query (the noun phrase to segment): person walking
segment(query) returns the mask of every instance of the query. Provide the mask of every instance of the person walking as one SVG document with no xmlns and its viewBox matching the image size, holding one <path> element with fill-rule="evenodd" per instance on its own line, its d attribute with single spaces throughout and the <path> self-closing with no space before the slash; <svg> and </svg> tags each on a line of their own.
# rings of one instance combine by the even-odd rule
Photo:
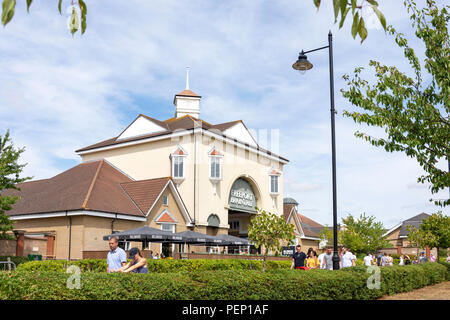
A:
<svg viewBox="0 0 450 320">
<path fill-rule="evenodd" d="M 366 256 L 363 258 L 364 262 L 364 265 L 367 266 L 371 266 L 372 264 L 373 259 L 372 255 L 368 252 Z"/>
<path fill-rule="evenodd" d="M 139 249 L 135 247 L 134 247 L 130 249 L 129 254 L 129 259 L 132 260 L 125 265 L 118 270 L 114 272 L 122 272 L 126 273 L 130 272 L 137 273 L 148 273 L 148 261 L 142 255 Z"/>
<path fill-rule="evenodd" d="M 393 258 L 389 253 L 388 255 L 388 264 L 389 266 L 393 266 Z"/>
<path fill-rule="evenodd" d="M 421 252 L 421 255 L 419 259 L 419 263 L 423 263 L 428 262 L 428 258 L 425 256 L 425 252 Z"/>
<path fill-rule="evenodd" d="M 310 256 L 307 258 L 306 265 L 308 268 L 315 269 L 320 267 L 320 265 L 319 260 L 317 256 L 316 251 L 314 251 L 314 250 L 310 252 Z"/>
<path fill-rule="evenodd" d="M 321 267 L 323 269 L 329 270 L 333 270 L 333 260 L 332 262 L 333 254 L 331 246 L 326 248 L 326 253 L 324 256 Z"/>
<path fill-rule="evenodd" d="M 385 266 L 387 266 L 388 260 L 387 254 L 385 252 L 381 258 L 380 265 L 384 267 Z"/>
<path fill-rule="evenodd" d="M 399 265 L 405 265 L 404 260 L 404 256 L 402 255 L 400 255 L 400 260 Z"/>
<path fill-rule="evenodd" d="M 356 257 L 349 251 L 348 251 L 346 247 L 343 247 L 342 249 L 341 262 L 341 268 L 351 267 L 355 265 L 355 263 Z"/>
<path fill-rule="evenodd" d="M 407 255 L 405 255 L 404 262 L 405 260 L 405 265 L 410 265 L 411 264 L 411 260 L 409 256 Z"/>
<path fill-rule="evenodd" d="M 295 269 L 305 269 L 305 261 L 307 258 L 305 253 L 301 251 L 301 245 L 297 245 L 296 247 L 296 251 L 293 255 L 292 257 L 292 261 L 290 269 L 293 269 L 295 266 Z"/>
<path fill-rule="evenodd" d="M 115 271 L 119 269 L 127 263 L 127 260 L 126 253 L 123 249 L 118 246 L 118 241 L 117 237 L 111 237 L 109 240 L 109 244 L 110 250 L 107 255 L 107 272 L 109 273 Z"/>
<path fill-rule="evenodd" d="M 377 256 L 377 266 L 381 266 L 381 262 L 383 255 L 380 251 Z"/>
<path fill-rule="evenodd" d="M 318 257 L 320 269 L 324 269 L 323 265 L 324 257 L 326 253 L 326 249 L 324 248 L 321 249 L 322 252 Z"/>
<path fill-rule="evenodd" d="M 436 258 L 431 252 L 430 258 L 430 262 L 436 262 Z"/>
</svg>

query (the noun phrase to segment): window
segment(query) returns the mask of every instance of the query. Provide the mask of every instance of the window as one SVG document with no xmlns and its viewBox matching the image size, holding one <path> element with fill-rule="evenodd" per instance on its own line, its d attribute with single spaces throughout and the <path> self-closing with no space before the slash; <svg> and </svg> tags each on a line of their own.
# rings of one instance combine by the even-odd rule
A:
<svg viewBox="0 0 450 320">
<path fill-rule="evenodd" d="M 239 228 L 240 224 L 238 220 L 234 221 L 230 221 L 229 226 L 230 224 L 230 230 L 239 230 Z"/>
<path fill-rule="evenodd" d="M 161 228 L 163 231 L 168 231 L 174 233 L 175 231 L 175 225 L 173 224 L 163 224 L 162 223 Z"/>
<path fill-rule="evenodd" d="M 220 158 L 218 157 L 211 157 L 210 174 L 210 178 L 219 179 L 221 178 L 220 163 Z"/>
<path fill-rule="evenodd" d="M 270 193 L 277 194 L 278 194 L 278 181 L 279 176 L 277 175 L 271 175 L 270 178 L 271 180 Z"/>
<path fill-rule="evenodd" d="M 183 160 L 184 160 L 182 156 L 173 156 L 172 160 L 173 162 L 173 174 L 172 174 L 174 178 L 183 178 L 184 176 Z"/>
<path fill-rule="evenodd" d="M 168 206 L 168 195 L 164 195 L 163 198 L 163 204 L 164 206 Z"/>
</svg>

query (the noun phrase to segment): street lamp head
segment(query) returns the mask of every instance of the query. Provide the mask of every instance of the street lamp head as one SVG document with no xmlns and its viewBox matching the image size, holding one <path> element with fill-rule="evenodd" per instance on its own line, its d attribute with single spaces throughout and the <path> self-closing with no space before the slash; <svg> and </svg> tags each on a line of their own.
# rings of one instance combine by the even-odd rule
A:
<svg viewBox="0 0 450 320">
<path fill-rule="evenodd" d="M 299 57 L 297 61 L 292 65 L 293 69 L 297 70 L 303 75 L 306 71 L 310 69 L 314 66 L 307 60 L 307 56 L 304 54 L 303 50 L 299 55 Z"/>
</svg>

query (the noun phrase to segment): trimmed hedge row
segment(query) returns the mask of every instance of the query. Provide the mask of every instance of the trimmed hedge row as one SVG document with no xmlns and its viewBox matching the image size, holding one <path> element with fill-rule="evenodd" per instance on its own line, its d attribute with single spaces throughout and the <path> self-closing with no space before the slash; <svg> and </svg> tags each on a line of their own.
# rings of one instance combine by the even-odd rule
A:
<svg viewBox="0 0 450 320">
<path fill-rule="evenodd" d="M 261 270 L 263 261 L 259 260 L 227 259 L 219 259 L 215 260 L 211 259 L 176 260 L 170 259 L 159 259 L 161 260 L 148 259 L 148 268 L 150 273 L 161 273 L 187 271 L 230 270 Z M 85 259 L 71 262 L 59 260 L 31 261 L 20 265 L 16 270 L 25 271 L 57 271 L 64 272 L 67 265 L 74 265 L 79 266 L 82 272 L 105 272 L 107 267 L 106 259 Z M 290 269 L 291 261 L 267 261 L 268 270 Z"/>
<path fill-rule="evenodd" d="M 67 289 L 67 280 L 70 275 L 62 272 L 30 272 L 26 271 L 0 272 L 0 299 L 50 300 L 65 299 L 90 300 L 94 299 L 105 300 L 125 299 L 129 300 L 144 299 L 222 300 L 239 299 L 283 300 L 288 299 L 331 299 L 335 300 L 360 299 L 376 299 L 383 295 L 403 292 L 444 281 L 448 278 L 448 267 L 435 263 L 407 266 L 395 266 L 381 269 L 381 289 L 369 289 L 366 282 L 370 276 L 365 267 L 354 267 L 336 271 L 320 270 L 301 271 L 297 270 L 272 270 L 264 273 L 252 270 L 228 270 L 141 274 L 102 273 L 90 272 L 81 274 L 81 289 Z"/>
</svg>

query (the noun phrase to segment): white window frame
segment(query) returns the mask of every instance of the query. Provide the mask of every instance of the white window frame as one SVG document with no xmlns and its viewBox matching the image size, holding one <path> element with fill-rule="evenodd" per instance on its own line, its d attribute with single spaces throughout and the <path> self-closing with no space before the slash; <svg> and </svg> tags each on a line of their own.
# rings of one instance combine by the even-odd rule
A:
<svg viewBox="0 0 450 320">
<path fill-rule="evenodd" d="M 172 155 L 172 177 L 175 179 L 183 179 L 185 178 L 185 174 L 184 157 L 186 156 L 180 155 Z M 181 175 L 176 176 L 175 173 L 175 164 L 178 164 L 178 174 L 179 172 L 179 166 L 181 162 L 182 168 L 182 175 L 180 176 Z"/>
<path fill-rule="evenodd" d="M 210 156 L 209 176 L 210 179 L 215 180 L 221 180 L 222 178 L 222 165 L 221 156 Z M 216 173 L 217 165 L 218 164 L 219 171 L 219 175 L 217 176 L 212 176 L 211 174 L 213 170 L 213 165 L 214 167 L 214 173 Z"/>
<path fill-rule="evenodd" d="M 277 195 L 279 194 L 280 176 L 279 174 L 273 174 L 269 175 L 269 193 L 272 195 Z M 273 191 L 272 186 L 272 178 L 275 178 L 276 176 L 276 192 Z"/>
<path fill-rule="evenodd" d="M 163 204 L 164 206 L 168 206 L 168 195 L 163 195 Z"/>
</svg>

